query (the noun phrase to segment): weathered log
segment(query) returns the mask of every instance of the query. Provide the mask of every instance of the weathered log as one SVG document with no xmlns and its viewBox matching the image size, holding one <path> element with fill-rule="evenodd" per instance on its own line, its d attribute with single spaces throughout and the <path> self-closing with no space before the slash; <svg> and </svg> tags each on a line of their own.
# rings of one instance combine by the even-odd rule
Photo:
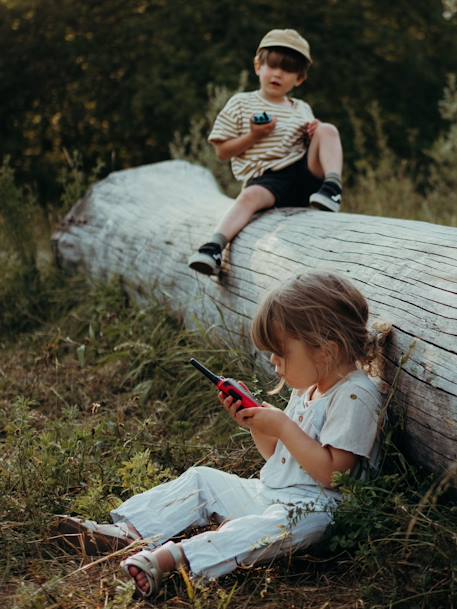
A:
<svg viewBox="0 0 457 609">
<path fill-rule="evenodd" d="M 390 321 L 395 329 L 387 350 L 386 380 L 391 383 L 402 355 L 410 354 L 401 364 L 396 400 L 406 411 L 406 444 L 414 459 L 432 470 L 442 471 L 457 460 L 457 229 L 428 223 L 341 213 L 337 214 L 293 208 L 267 211 L 254 219 L 236 238 L 225 256 L 222 276 L 208 279 L 187 268 L 187 257 L 210 235 L 215 224 L 231 200 L 221 193 L 213 177 L 206 169 L 180 161 L 169 161 L 114 173 L 95 185 L 67 216 L 52 240 L 58 257 L 66 265 L 83 265 L 92 276 L 104 279 L 118 274 L 139 299 L 147 299 L 149 294 L 160 292 L 174 310 L 183 314 L 189 324 L 196 318 L 222 331 L 229 331 L 234 335 L 246 335 L 249 322 L 263 293 L 289 274 L 316 269 L 325 269 L 345 274 L 364 292 L 370 304 L 373 318 Z"/>
</svg>

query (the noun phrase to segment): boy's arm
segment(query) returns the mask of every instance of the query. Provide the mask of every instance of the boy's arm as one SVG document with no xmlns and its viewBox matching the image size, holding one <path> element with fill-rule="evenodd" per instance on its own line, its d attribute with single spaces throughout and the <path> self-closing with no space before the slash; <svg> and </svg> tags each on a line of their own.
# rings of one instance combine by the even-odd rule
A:
<svg viewBox="0 0 457 609">
<path fill-rule="evenodd" d="M 214 146 L 217 155 L 220 160 L 228 160 L 241 155 L 249 149 L 253 147 L 256 143 L 269 135 L 274 129 L 277 121 L 274 117 L 271 123 L 264 125 L 257 125 L 251 122 L 251 127 L 249 132 L 240 136 L 226 140 L 211 140 L 211 144 Z"/>
</svg>

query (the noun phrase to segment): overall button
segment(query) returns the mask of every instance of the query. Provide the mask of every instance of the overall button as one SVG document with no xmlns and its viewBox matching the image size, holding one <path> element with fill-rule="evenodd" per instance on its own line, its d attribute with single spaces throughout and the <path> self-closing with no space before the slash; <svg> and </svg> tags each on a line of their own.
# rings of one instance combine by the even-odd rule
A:
<svg viewBox="0 0 457 609">
<path fill-rule="evenodd" d="M 303 421 L 303 415 L 300 415 L 298 419 L 300 423 L 301 422 Z"/>
<path fill-rule="evenodd" d="M 284 457 L 281 458 L 281 463 L 284 464 L 285 464 L 286 460 L 286 458 Z"/>
</svg>

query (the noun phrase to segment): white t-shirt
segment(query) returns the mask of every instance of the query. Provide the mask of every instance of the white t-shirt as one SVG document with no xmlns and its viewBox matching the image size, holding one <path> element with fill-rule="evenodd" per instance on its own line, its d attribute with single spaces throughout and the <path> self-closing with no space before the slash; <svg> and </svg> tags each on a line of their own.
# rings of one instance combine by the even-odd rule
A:
<svg viewBox="0 0 457 609">
<path fill-rule="evenodd" d="M 302 100 L 290 98 L 290 105 L 274 104 L 262 97 L 259 91 L 239 93 L 230 98 L 216 119 L 208 139 L 209 142 L 218 141 L 225 141 L 249 133 L 252 115 L 266 112 L 277 119 L 277 124 L 272 132 L 238 157 L 234 157 L 231 162 L 233 174 L 237 180 L 243 181 L 262 175 L 266 169 L 277 170 L 285 168 L 303 157 L 306 150 L 306 124 L 314 120 L 314 115 L 310 106 Z"/>
<path fill-rule="evenodd" d="M 355 477 L 363 477 L 367 466 L 377 469 L 379 465 L 379 450 L 380 446 L 378 429 L 379 417 L 382 400 L 380 391 L 365 372 L 358 370 L 349 374 L 317 399 L 309 401 L 314 388 L 310 388 L 305 394 L 301 396 L 294 390 L 284 412 L 307 434 L 323 446 L 329 446 L 351 452 L 363 458 L 354 473 Z M 272 488 L 282 488 L 294 486 L 320 486 L 299 464 L 282 442 L 278 441 L 274 454 L 267 460 L 260 473 L 260 479 L 266 485 Z"/>
</svg>

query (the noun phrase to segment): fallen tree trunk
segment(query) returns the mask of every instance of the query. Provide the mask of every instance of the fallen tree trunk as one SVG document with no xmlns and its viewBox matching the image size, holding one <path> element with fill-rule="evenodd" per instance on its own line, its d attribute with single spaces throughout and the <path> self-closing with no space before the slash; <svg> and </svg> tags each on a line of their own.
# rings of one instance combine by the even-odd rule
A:
<svg viewBox="0 0 457 609">
<path fill-rule="evenodd" d="M 208 278 L 196 274 L 187 267 L 187 258 L 208 236 L 231 200 L 221 193 L 211 174 L 205 169 L 180 161 L 170 161 L 114 173 L 94 186 L 83 199 L 76 204 L 52 238 L 57 257 L 64 265 L 83 266 L 94 278 L 107 279 L 117 274 L 139 299 L 147 299 L 149 294 L 161 293 L 170 306 L 190 323 L 196 318 L 222 332 L 246 337 L 249 322 L 263 293 L 285 277 L 294 273 L 317 269 L 339 272 L 350 278 L 366 294 L 374 318 L 390 321 L 395 329 L 386 353 L 386 381 L 391 384 L 397 368 L 401 366 L 395 400 L 406 412 L 406 446 L 415 460 L 436 472 L 444 470 L 457 460 L 457 229 L 420 222 L 347 214 L 334 214 L 294 208 L 267 211 L 253 220 L 234 241 L 225 256 L 222 275 L 218 278 Z"/>
</svg>

